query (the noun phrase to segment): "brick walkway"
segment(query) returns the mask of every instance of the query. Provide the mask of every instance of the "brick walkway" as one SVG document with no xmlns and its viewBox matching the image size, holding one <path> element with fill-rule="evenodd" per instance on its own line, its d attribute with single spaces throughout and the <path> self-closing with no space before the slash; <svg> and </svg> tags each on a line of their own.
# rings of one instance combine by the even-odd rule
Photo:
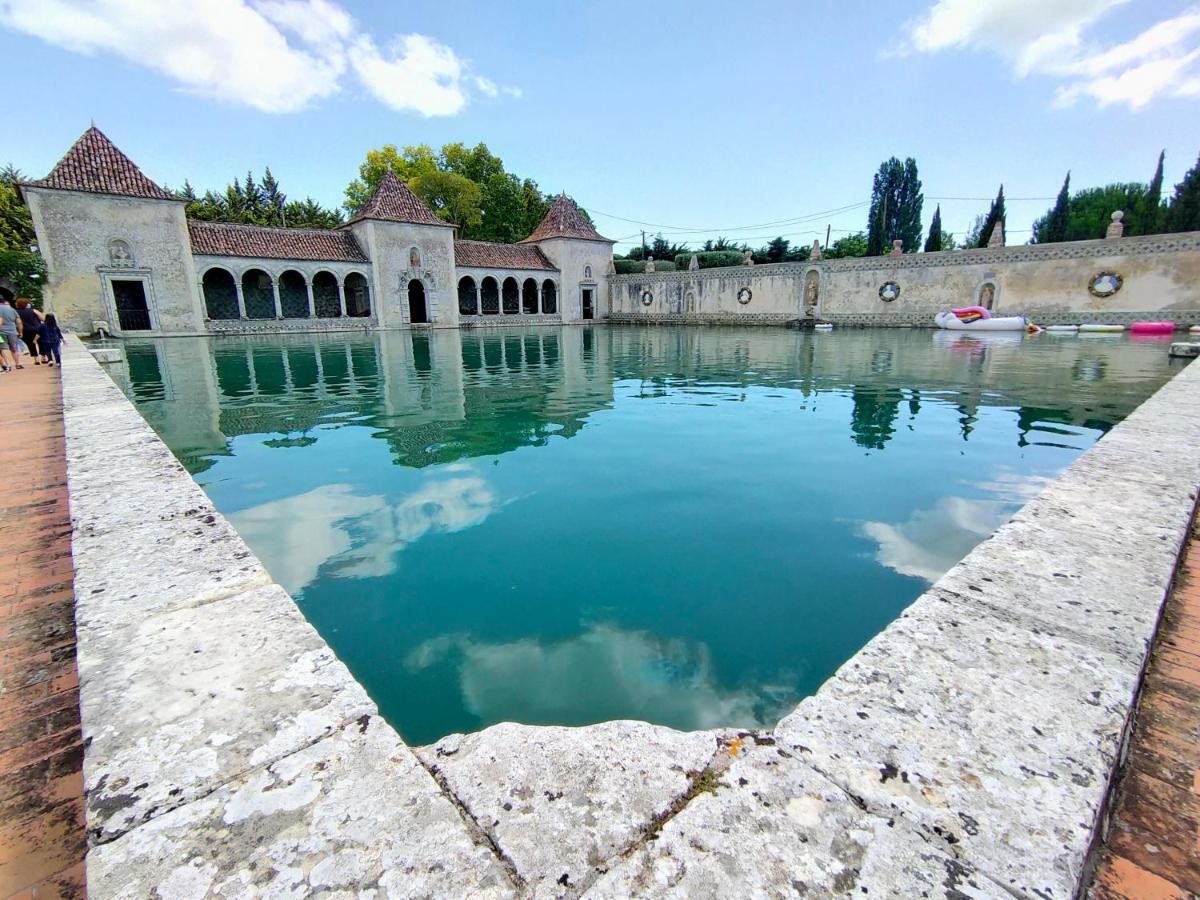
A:
<svg viewBox="0 0 1200 900">
<path fill-rule="evenodd" d="M 1187 898 L 1200 896 L 1200 518 L 1194 521 L 1186 555 L 1167 606 L 1145 681 L 1126 763 L 1122 771 L 1111 821 L 1090 895 L 1094 900 Z"/>
<path fill-rule="evenodd" d="M 73 578 L 59 371 L 27 365 L 26 370 L 0 375 L 0 403 L 7 414 L 0 430 L 0 515 L 4 536 L 0 590 L 0 900 L 22 898 L 83 897 L 85 840 L 78 679 L 75 661 Z"/>
</svg>

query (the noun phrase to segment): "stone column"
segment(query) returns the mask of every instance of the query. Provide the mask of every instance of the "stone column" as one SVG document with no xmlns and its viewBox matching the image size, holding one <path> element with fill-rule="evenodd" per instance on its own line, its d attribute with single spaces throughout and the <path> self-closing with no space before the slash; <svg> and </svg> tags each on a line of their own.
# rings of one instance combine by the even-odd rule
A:
<svg viewBox="0 0 1200 900">
<path fill-rule="evenodd" d="M 241 280 L 235 281 L 236 296 L 240 319 L 246 319 L 247 315 L 243 289 Z"/>
<path fill-rule="evenodd" d="M 280 296 L 278 278 L 272 277 L 273 301 L 274 305 L 275 319 L 282 319 L 281 299 Z"/>
<path fill-rule="evenodd" d="M 539 315 L 545 315 L 544 303 L 543 282 L 539 281 L 537 285 L 537 309 Z"/>
<path fill-rule="evenodd" d="M 308 317 L 311 319 L 316 318 L 315 301 L 311 277 L 306 280 L 307 299 L 308 307 Z"/>
<path fill-rule="evenodd" d="M 475 281 L 476 293 L 475 315 L 482 315 L 481 283 L 481 281 Z"/>
<path fill-rule="evenodd" d="M 344 319 L 347 315 L 346 308 L 346 302 L 344 286 L 344 282 L 339 278 L 337 282 L 339 302 L 339 316 Z"/>
</svg>

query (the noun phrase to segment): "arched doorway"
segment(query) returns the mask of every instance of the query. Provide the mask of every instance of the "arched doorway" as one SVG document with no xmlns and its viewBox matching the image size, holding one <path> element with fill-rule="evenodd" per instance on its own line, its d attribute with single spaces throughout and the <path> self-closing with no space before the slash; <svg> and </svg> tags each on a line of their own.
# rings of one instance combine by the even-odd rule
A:
<svg viewBox="0 0 1200 900">
<path fill-rule="evenodd" d="M 536 280 L 532 278 L 527 278 L 523 284 L 522 289 L 522 310 L 524 314 L 536 314 L 539 312 L 538 305 L 538 288 Z"/>
<path fill-rule="evenodd" d="M 487 315 L 494 315 L 499 313 L 499 287 L 497 282 L 493 277 L 489 276 L 484 278 L 481 284 L 482 314 Z"/>
<path fill-rule="evenodd" d="M 327 271 L 321 271 L 314 275 L 312 281 L 315 311 L 318 318 L 340 318 L 340 302 L 337 278 L 331 273 Z"/>
<path fill-rule="evenodd" d="M 557 305 L 556 286 L 554 280 L 546 279 L 543 283 L 543 313 L 554 314 L 557 312 Z"/>
<path fill-rule="evenodd" d="M 519 289 L 517 282 L 514 278 L 510 277 L 505 279 L 502 290 L 502 307 L 504 315 L 520 313 Z"/>
<path fill-rule="evenodd" d="M 212 268 L 205 272 L 202 281 L 202 287 L 207 318 L 217 320 L 235 320 L 240 318 L 235 278 L 230 272 L 222 268 Z"/>
<path fill-rule="evenodd" d="M 472 276 L 465 276 L 459 282 L 458 289 L 459 311 L 460 315 L 479 315 L 476 284 Z"/>
<path fill-rule="evenodd" d="M 346 276 L 343 289 L 346 300 L 346 311 L 348 317 L 368 317 L 370 313 L 370 296 L 368 283 L 366 279 L 361 273 L 353 272 Z"/>
<path fill-rule="evenodd" d="M 243 295 L 247 317 L 253 319 L 270 319 L 276 317 L 274 287 L 274 282 L 270 275 L 261 269 L 253 268 L 244 273 L 242 279 Z"/>
<path fill-rule="evenodd" d="M 409 315 L 411 324 L 421 324 L 429 322 L 425 290 L 423 283 L 419 279 L 414 279 L 409 282 L 408 290 Z"/>
<path fill-rule="evenodd" d="M 287 270 L 279 277 L 279 290 L 281 311 L 284 318 L 308 318 L 308 288 L 304 276 L 296 270 Z"/>
</svg>

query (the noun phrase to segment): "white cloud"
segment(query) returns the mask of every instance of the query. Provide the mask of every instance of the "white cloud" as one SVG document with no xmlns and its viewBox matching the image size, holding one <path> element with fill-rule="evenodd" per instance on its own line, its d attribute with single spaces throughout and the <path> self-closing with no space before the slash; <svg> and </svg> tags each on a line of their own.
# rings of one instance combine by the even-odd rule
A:
<svg viewBox="0 0 1200 900">
<path fill-rule="evenodd" d="M 1055 105 L 1066 106 L 1088 96 L 1102 106 L 1121 103 L 1137 110 L 1159 96 L 1194 96 L 1200 93 L 1200 51 L 1195 42 L 1200 30 L 1200 7 L 1156 23 L 1130 40 L 1100 50 L 1087 40 L 1087 32 L 1101 17 L 1130 0 L 994 0 L 984 3 L 973 0 L 938 0 L 924 16 L 909 24 L 905 51 L 932 53 L 954 48 L 966 48 L 994 52 L 1008 61 L 1019 78 L 1037 74 L 1062 80 L 1055 94 Z"/>
<path fill-rule="evenodd" d="M 347 73 L 352 71 L 369 93 L 396 111 L 415 111 L 427 116 L 452 115 L 464 108 L 474 90 L 486 96 L 521 96 L 518 89 L 500 87 L 488 79 L 470 75 L 470 65 L 447 46 L 422 34 L 399 35 L 382 54 L 371 36 L 360 31 L 351 14 L 330 0 L 11 0 L 0 0 L 0 26 L 37 37 L 59 47 L 83 54 L 109 54 L 163 73 L 187 93 L 276 113 L 288 113 L 308 107 L 340 91 Z"/>
</svg>

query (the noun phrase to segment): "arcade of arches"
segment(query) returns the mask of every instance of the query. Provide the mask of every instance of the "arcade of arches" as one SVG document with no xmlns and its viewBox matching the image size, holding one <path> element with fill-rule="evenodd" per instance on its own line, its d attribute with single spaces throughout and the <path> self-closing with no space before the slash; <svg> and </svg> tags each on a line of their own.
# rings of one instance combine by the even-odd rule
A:
<svg viewBox="0 0 1200 900">
<path fill-rule="evenodd" d="M 459 312 L 461 316 L 496 315 L 557 315 L 557 288 L 554 280 L 548 278 L 540 282 L 531 276 L 519 284 L 516 278 L 511 276 L 504 278 L 502 283 L 492 276 L 485 276 L 479 281 L 469 275 L 460 278 L 458 285 Z"/>
<path fill-rule="evenodd" d="M 245 271 L 239 281 L 229 270 L 216 265 L 204 272 L 201 283 L 206 317 L 215 320 L 336 318 L 349 317 L 365 318 L 371 315 L 370 283 L 360 272 L 349 272 L 341 281 L 331 272 L 324 270 L 315 273 L 310 281 L 298 270 L 288 269 L 275 277 L 260 268 L 251 268 Z"/>
</svg>

